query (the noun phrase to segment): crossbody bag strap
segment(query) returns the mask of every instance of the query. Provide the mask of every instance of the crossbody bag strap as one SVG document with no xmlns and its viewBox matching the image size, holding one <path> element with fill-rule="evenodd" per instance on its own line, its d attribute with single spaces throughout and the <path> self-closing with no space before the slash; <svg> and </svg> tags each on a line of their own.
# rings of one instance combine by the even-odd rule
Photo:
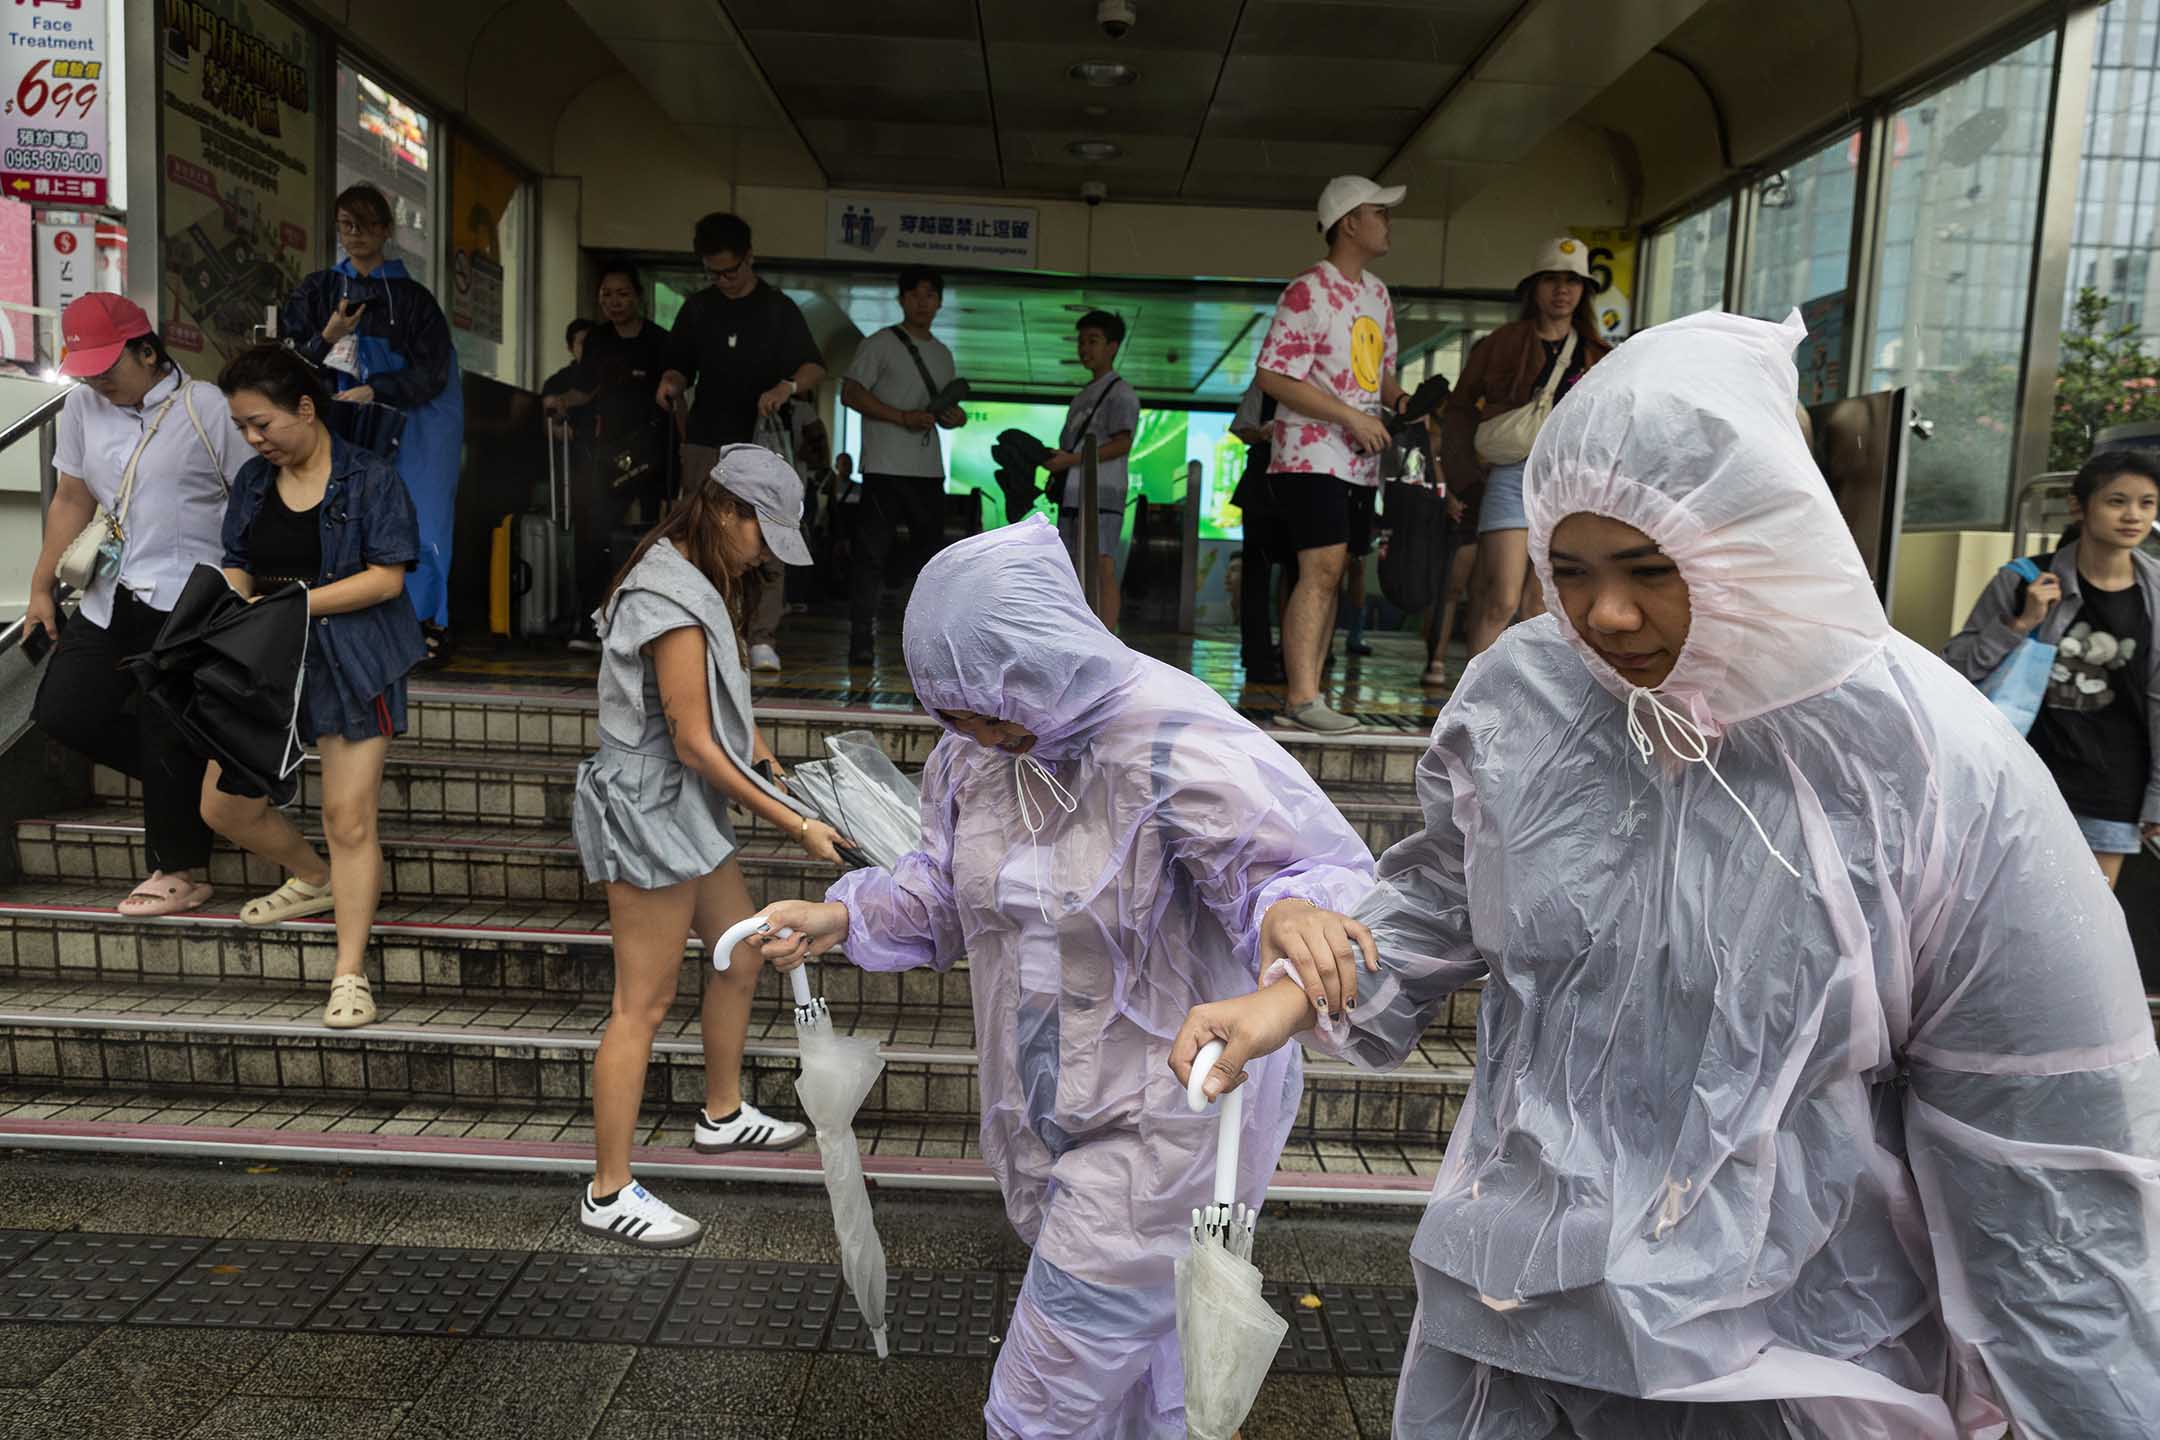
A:
<svg viewBox="0 0 2160 1440">
<path fill-rule="evenodd" d="M 124 535 L 126 519 L 131 503 L 138 466 L 149 444 L 174 404 L 180 397 L 180 391 L 175 391 L 153 416 L 126 464 L 112 517 L 113 525 Z"/>
<path fill-rule="evenodd" d="M 1571 327 L 1562 350 L 1556 358 L 1551 375 L 1540 391 L 1540 397 L 1550 401 L 1556 394 L 1558 386 L 1563 380 L 1574 355 L 1578 338 L 1577 334 Z"/>
<path fill-rule="evenodd" d="M 893 326 L 889 329 L 900 341 L 908 353 L 925 388 L 925 406 L 934 400 L 940 388 L 933 378 L 918 348 L 901 326 Z"/>
<path fill-rule="evenodd" d="M 222 497 L 230 499 L 230 484 L 224 472 L 222 458 L 214 446 L 193 405 L 191 381 L 184 381 L 180 395 L 189 418 L 210 461 L 212 470 L 218 481 Z"/>
</svg>

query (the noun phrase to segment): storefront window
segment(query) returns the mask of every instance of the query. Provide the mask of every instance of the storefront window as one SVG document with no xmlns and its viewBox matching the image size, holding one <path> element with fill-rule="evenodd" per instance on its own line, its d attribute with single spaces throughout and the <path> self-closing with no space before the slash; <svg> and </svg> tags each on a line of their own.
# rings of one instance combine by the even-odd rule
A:
<svg viewBox="0 0 2160 1440">
<path fill-rule="evenodd" d="M 437 222 L 435 128 L 426 114 L 342 60 L 338 67 L 336 189 L 362 182 L 373 183 L 390 198 L 395 217 L 392 255 L 404 263 L 411 277 L 435 291 L 439 304 L 444 298 L 434 279 Z"/>
<path fill-rule="evenodd" d="M 1650 280 L 1646 311 L 1641 323 L 1645 327 L 1706 309 L 1722 308 L 1733 203 L 1726 199 L 1662 228 L 1652 237 L 1649 260 Z"/>
<path fill-rule="evenodd" d="M 1887 198 L 1880 224 L 1881 258 L 1864 373 L 1870 390 L 1910 386 L 1919 412 L 1934 423 L 1933 436 L 1911 448 L 1906 525 L 1994 527 L 2004 519 L 2010 487 L 2030 271 L 2037 236 L 2056 39 L 2050 34 L 1897 112 L 1892 118 Z"/>
<path fill-rule="evenodd" d="M 1755 221 L 1740 297 L 1743 314 L 1781 321 L 1793 308 L 1828 296 L 1841 300 L 1846 287 L 1859 158 L 1859 137 L 1855 132 L 1764 178 L 1755 188 Z"/>
</svg>

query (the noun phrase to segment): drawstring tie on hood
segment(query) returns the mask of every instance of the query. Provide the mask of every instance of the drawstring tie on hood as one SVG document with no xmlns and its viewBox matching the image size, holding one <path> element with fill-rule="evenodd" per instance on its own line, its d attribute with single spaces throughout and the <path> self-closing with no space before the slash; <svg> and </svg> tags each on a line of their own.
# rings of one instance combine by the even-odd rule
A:
<svg viewBox="0 0 2160 1440">
<path fill-rule="evenodd" d="M 1031 835 L 1038 907 L 1046 924 L 1054 920 L 1047 903 L 1041 834 L 1048 820 L 1048 808 L 1033 795 L 1027 779 L 1031 773 L 1048 787 L 1050 800 L 1069 816 L 1077 810 L 1077 802 L 1050 770 L 1030 755 L 1015 756 L 1013 770 L 1015 791 L 1023 824 Z"/>
<path fill-rule="evenodd" d="M 1657 741 L 1663 741 L 1664 748 L 1684 764 L 1700 764 L 1744 813 L 1769 852 L 1796 880 L 1801 873 L 1778 851 L 1755 813 L 1731 788 L 1708 757 L 1708 738 L 1694 721 L 1667 706 L 1653 690 L 1639 687 L 1630 690 L 1627 702 L 1627 733 L 1645 764 L 1653 762 L 1657 747 L 1637 710 L 1646 701 L 1657 731 Z"/>
</svg>

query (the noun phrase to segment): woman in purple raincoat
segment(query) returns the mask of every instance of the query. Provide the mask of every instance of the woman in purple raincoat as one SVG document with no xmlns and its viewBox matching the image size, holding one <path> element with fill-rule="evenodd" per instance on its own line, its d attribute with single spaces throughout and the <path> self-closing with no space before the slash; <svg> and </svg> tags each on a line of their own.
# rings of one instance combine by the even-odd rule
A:
<svg viewBox="0 0 2160 1440">
<path fill-rule="evenodd" d="M 983 1155 L 1001 1184 L 1011 1221 L 1036 1252 L 991 1384 L 986 1420 L 992 1436 L 1183 1437 L 1183 1384 L 1175 1325 L 1173 1265 L 1190 1244 L 1190 1211 L 1210 1201 L 1216 1120 L 1191 1114 L 1166 1067 L 1170 1044 L 1192 1003 L 1251 992 L 1265 957 L 1303 961 L 1316 996 L 1344 1003 L 1350 958 L 1370 937 L 1338 915 L 1371 887 L 1371 854 L 1297 762 L 1196 679 L 1123 647 L 1089 612 L 1054 529 L 1035 519 L 953 545 L 923 570 L 906 615 L 905 651 L 918 698 L 949 728 L 923 772 L 923 847 L 890 870 L 857 870 L 833 887 L 825 904 L 780 903 L 766 913 L 816 951 L 842 943 L 855 965 L 882 972 L 968 961 L 980 1065 Z M 1294 1047 L 1255 1068 L 1241 1151 L 1240 1199 L 1259 1204 L 1296 1115 L 1302 1063 Z"/>
</svg>

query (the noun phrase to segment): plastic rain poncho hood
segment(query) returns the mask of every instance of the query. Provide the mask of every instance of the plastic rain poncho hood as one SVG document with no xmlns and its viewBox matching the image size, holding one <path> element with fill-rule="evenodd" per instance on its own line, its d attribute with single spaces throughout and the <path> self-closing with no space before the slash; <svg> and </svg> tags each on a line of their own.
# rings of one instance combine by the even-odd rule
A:
<svg viewBox="0 0 2160 1440">
<path fill-rule="evenodd" d="M 1039 741 L 1025 760 L 948 733 L 922 773 L 922 848 L 887 871 L 857 871 L 829 892 L 851 910 L 847 955 L 865 969 L 948 968 L 966 955 L 980 1067 L 983 1148 L 1019 1234 L 1064 1273 L 1100 1286 L 1170 1287 L 1173 1261 L 1190 1245 L 1190 1210 L 1209 1201 L 1215 1136 L 1212 1117 L 1191 1114 L 1166 1062 L 1170 1043 L 1192 1005 L 1251 992 L 1258 974 L 1257 931 L 1266 907 L 1289 896 L 1344 909 L 1370 888 L 1371 853 L 1292 758 L 1194 678 L 1123 647 L 1089 612 L 1054 528 L 1033 519 L 952 545 L 923 568 L 907 611 L 903 643 L 918 699 L 933 712 L 962 710 L 1023 724 Z M 1294 1118 L 1302 1071 L 1295 1048 L 1251 1069 L 1239 1199 L 1258 1205 Z"/>
<path fill-rule="evenodd" d="M 1857 1437 L 1994 1435 L 2011 1416 L 2025 1439 L 2127 1440 L 2160 1432 L 2160 1280 L 2150 1254 L 2160 1222 L 2160 1065 L 2122 916 L 2044 768 L 1971 685 L 1890 627 L 1792 417 L 1799 328 L 1709 313 L 1638 334 L 1574 389 L 1540 434 L 1525 479 L 1531 554 L 1550 595 L 1553 528 L 1572 512 L 1593 511 L 1638 527 L 1677 563 L 1693 605 L 1688 639 L 1655 708 L 1589 651 L 1558 613 L 1515 628 L 1466 672 L 1418 770 L 1424 829 L 1382 858 L 1382 884 L 1358 912 L 1374 926 L 1385 970 L 1318 1041 L 1369 1067 L 1397 1064 L 1455 988 L 1483 978 L 1476 1074 L 1413 1249 L 1422 1317 L 1398 1400 L 1402 1433 L 1537 1436 L 1564 1415 L 1580 1434 L 1727 1433 L 1687 1402 L 1726 1402 L 1730 1433 Z"/>
</svg>

